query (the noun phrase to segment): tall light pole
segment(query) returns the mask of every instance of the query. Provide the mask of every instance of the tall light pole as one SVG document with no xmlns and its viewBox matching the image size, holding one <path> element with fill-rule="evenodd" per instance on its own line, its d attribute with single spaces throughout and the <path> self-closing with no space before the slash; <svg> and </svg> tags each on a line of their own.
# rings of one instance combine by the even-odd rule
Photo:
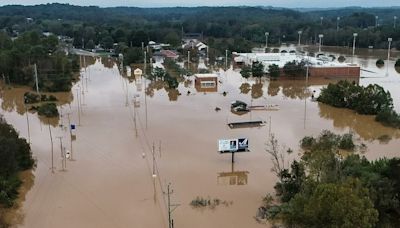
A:
<svg viewBox="0 0 400 228">
<path fill-rule="evenodd" d="M 324 17 L 320 17 L 320 23 L 322 27 Z"/>
<path fill-rule="evenodd" d="M 392 38 L 388 38 L 388 52 L 387 67 L 386 76 L 388 76 L 388 72 L 389 64 L 390 57 L 391 43 L 393 39 Z"/>
<path fill-rule="evenodd" d="M 299 38 L 298 39 L 298 46 L 302 45 L 301 44 L 301 39 L 302 31 L 298 31 Z"/>
<path fill-rule="evenodd" d="M 266 42 L 265 48 L 268 48 L 268 42 L 269 32 L 265 32 Z"/>
<path fill-rule="evenodd" d="M 352 55 L 353 53 L 353 57 L 354 59 L 355 51 L 356 38 L 358 35 L 358 33 L 353 33 L 353 50 Z"/>
<path fill-rule="evenodd" d="M 379 17 L 377 16 L 375 16 L 375 27 L 378 27 L 378 21 Z"/>
<path fill-rule="evenodd" d="M 394 22 L 393 26 L 395 30 L 396 28 L 396 24 L 397 16 L 395 16 L 393 17 L 394 21 Z"/>
<path fill-rule="evenodd" d="M 339 23 L 341 18 L 339 17 L 337 17 L 337 31 L 339 31 Z"/>
<path fill-rule="evenodd" d="M 321 52 L 322 40 L 322 38 L 325 36 L 322 34 L 320 34 L 318 35 L 319 39 L 319 52 Z"/>
</svg>

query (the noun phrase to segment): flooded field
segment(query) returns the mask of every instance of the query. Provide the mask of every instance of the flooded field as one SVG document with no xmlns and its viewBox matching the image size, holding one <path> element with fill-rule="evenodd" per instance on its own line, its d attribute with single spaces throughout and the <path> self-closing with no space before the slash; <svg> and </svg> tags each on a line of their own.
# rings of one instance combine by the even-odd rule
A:
<svg viewBox="0 0 400 228">
<path fill-rule="evenodd" d="M 340 133 L 353 132 L 359 142 L 368 146 L 365 156 L 370 159 L 399 156 L 400 140 L 400 130 L 385 127 L 375 121 L 372 116 L 359 115 L 349 110 L 339 109 L 311 101 L 310 96 L 313 90 L 317 91 L 330 82 L 326 80 L 292 81 L 259 81 L 243 79 L 237 69 L 218 70 L 219 82 L 217 92 L 198 92 L 194 86 L 194 78 L 190 77 L 180 83 L 176 90 L 168 89 L 163 81 L 135 80 L 128 80 L 120 75 L 117 65 L 106 59 L 97 59 L 82 72 L 81 80 L 73 88 L 71 92 L 56 94 L 60 101 L 59 108 L 63 115 L 58 119 L 48 120 L 26 111 L 23 101 L 23 95 L 27 88 L 16 88 L 10 89 L 3 85 L 0 95 L 1 113 L 24 137 L 28 138 L 28 121 L 31 145 L 37 164 L 27 190 L 20 207 L 11 218 L 17 227 L 41 228 L 64 227 L 168 227 L 167 189 L 168 183 L 173 191 L 171 195 L 171 204 L 180 204 L 172 213 L 175 227 L 232 227 L 243 228 L 270 227 L 265 224 L 259 224 L 254 217 L 264 195 L 274 192 L 275 174 L 271 172 L 272 164 L 265 150 L 269 135 L 273 133 L 282 145 L 297 152 L 287 159 L 288 163 L 298 155 L 300 139 L 307 135 L 317 135 L 324 129 Z M 355 57 L 354 62 L 360 63 L 363 69 L 360 84 L 377 83 L 391 92 L 396 110 L 400 112 L 400 75 L 393 67 L 397 53 L 392 54 L 393 58 L 388 68 L 379 68 L 375 66 L 376 59 L 382 54 L 378 50 L 376 55 L 366 50 L 367 54 Z M 232 166 L 230 154 L 218 154 L 217 149 L 217 139 L 248 137 L 251 152 L 238 154 Z M 281 108 L 277 111 L 254 111 L 241 116 L 230 113 L 230 101 L 239 100 L 255 105 L 276 104 Z M 189 205 L 197 196 L 215 198 L 231 203 L 213 208 L 198 209 Z M 268 125 L 257 128 L 230 129 L 226 122 L 258 119 L 266 121 Z M 67 162 L 66 172 L 61 170 L 60 142 L 69 150 L 72 144 L 73 160 Z M 69 131 L 59 125 L 68 125 L 68 114 L 71 122 L 77 124 L 76 138 L 71 145 Z M 52 138 L 53 144 L 55 173 L 51 172 Z M 327 50 L 328 54 L 342 55 L 339 50 Z M 78 103 L 83 104 L 78 116 Z"/>
</svg>

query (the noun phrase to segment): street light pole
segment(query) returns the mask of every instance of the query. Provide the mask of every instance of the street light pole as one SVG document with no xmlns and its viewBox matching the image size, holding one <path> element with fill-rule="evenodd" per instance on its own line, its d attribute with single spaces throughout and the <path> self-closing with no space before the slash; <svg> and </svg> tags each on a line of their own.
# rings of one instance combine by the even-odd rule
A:
<svg viewBox="0 0 400 228">
<path fill-rule="evenodd" d="M 320 17 L 320 19 L 321 23 L 320 21 L 321 27 L 323 25 L 323 21 L 324 17 Z"/>
<path fill-rule="evenodd" d="M 266 43 L 265 48 L 268 48 L 268 42 L 269 32 L 265 32 L 266 39 Z"/>
<path fill-rule="evenodd" d="M 352 54 L 354 58 L 355 52 L 356 37 L 358 36 L 358 33 L 353 33 L 353 50 Z"/>
<path fill-rule="evenodd" d="M 396 28 L 396 24 L 397 16 L 394 16 L 394 25 L 393 26 L 395 30 Z"/>
<path fill-rule="evenodd" d="M 378 27 L 378 21 L 379 17 L 377 16 L 375 16 L 375 20 L 376 24 L 375 22 L 375 27 Z"/>
<path fill-rule="evenodd" d="M 228 63 L 228 50 L 225 50 L 225 69 L 227 69 Z"/>
<path fill-rule="evenodd" d="M 301 39 L 302 31 L 298 31 L 299 38 L 298 41 L 298 46 L 302 45 L 301 44 Z"/>
<path fill-rule="evenodd" d="M 325 36 L 323 34 L 319 34 L 318 38 L 319 36 L 319 52 L 321 52 L 322 40 L 322 38 Z"/>
<path fill-rule="evenodd" d="M 339 17 L 337 17 L 337 31 L 339 31 L 339 23 L 341 18 Z"/>
<path fill-rule="evenodd" d="M 391 43 L 393 39 L 392 38 L 388 38 L 388 52 L 387 67 L 386 76 L 388 76 L 389 63 L 390 57 Z"/>
</svg>

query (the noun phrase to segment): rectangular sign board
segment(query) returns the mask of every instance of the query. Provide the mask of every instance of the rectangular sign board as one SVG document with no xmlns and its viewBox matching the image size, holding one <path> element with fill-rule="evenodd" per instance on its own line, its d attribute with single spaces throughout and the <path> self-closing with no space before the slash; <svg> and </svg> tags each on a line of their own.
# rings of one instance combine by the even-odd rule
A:
<svg viewBox="0 0 400 228">
<path fill-rule="evenodd" d="M 240 138 L 238 139 L 223 139 L 218 141 L 218 151 L 221 153 L 225 153 L 244 152 L 248 152 L 249 150 L 249 143 L 247 138 Z"/>
</svg>

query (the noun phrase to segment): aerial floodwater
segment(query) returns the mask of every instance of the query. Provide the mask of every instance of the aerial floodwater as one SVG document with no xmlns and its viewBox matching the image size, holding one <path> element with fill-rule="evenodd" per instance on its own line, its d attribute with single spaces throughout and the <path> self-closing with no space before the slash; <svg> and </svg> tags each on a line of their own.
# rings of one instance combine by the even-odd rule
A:
<svg viewBox="0 0 400 228">
<path fill-rule="evenodd" d="M 217 67 L 213 68 L 218 76 L 218 90 L 213 92 L 202 92 L 195 89 L 193 76 L 185 77 L 176 90 L 168 89 L 162 81 L 152 81 L 145 78 L 128 78 L 120 72 L 118 65 L 112 59 L 87 57 L 88 66 L 82 66 L 80 80 L 75 84 L 70 93 L 56 93 L 59 103 L 60 118 L 48 120 L 26 110 L 23 101 L 23 95 L 29 88 L 9 88 L 3 84 L 0 94 L 1 114 L 27 139 L 29 135 L 34 157 L 37 161 L 37 167 L 30 173 L 24 173 L 25 183 L 23 187 L 21 200 L 8 217 L 17 227 L 44 228 L 94 227 L 98 228 L 121 227 L 135 227 L 158 228 L 168 226 L 168 199 L 170 203 L 175 227 L 203 228 L 208 227 L 256 228 L 271 226 L 255 220 L 255 216 L 264 196 L 268 193 L 273 194 L 277 178 L 271 170 L 273 165 L 265 149 L 269 137 L 274 134 L 281 145 L 294 151 L 287 159 L 288 164 L 300 155 L 299 141 L 305 136 L 318 135 L 324 129 L 339 133 L 353 133 L 358 142 L 366 145 L 367 149 L 363 153 L 369 159 L 399 156 L 400 130 L 384 126 L 374 120 L 373 116 L 360 115 L 350 110 L 336 108 L 313 101 L 311 95 L 318 92 L 331 81 L 323 79 L 269 81 L 242 78 L 238 69 L 231 67 L 226 70 Z M 336 56 L 345 55 L 346 61 L 361 64 L 360 85 L 376 83 L 390 91 L 396 111 L 400 112 L 400 74 L 394 69 L 394 62 L 400 54 L 394 51 L 388 67 L 379 68 L 375 65 L 376 59 L 386 57 L 386 51 L 357 50 L 355 58 L 351 57 L 349 49 L 324 47 L 322 51 Z M 242 137 L 249 138 L 250 152 L 236 154 L 234 165 L 229 154 L 219 154 L 218 139 L 233 139 Z M 243 115 L 232 114 L 230 107 L 231 101 L 239 100 L 254 105 L 279 104 L 279 110 L 255 110 Z M 229 128 L 227 122 L 258 120 L 265 121 L 265 125 L 249 128 Z M 198 197 L 225 202 L 213 207 L 198 208 L 189 204 Z M 72 159 L 68 160 L 64 171 L 61 165 L 61 146 L 72 151 Z M 68 126 L 69 122 L 76 125 L 72 144 Z M 52 174 L 52 149 L 55 169 Z"/>
</svg>

